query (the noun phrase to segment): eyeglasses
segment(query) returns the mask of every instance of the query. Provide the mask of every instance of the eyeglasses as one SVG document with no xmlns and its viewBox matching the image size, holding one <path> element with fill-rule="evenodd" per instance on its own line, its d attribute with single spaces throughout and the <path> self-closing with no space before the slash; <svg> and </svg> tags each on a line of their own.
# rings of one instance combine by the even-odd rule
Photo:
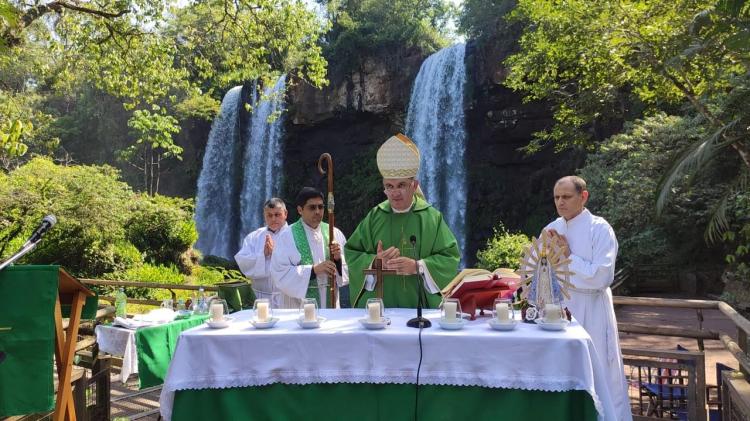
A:
<svg viewBox="0 0 750 421">
<path fill-rule="evenodd" d="M 384 185 L 384 192 L 387 194 L 392 193 L 398 190 L 399 191 L 404 192 L 408 190 L 408 188 L 410 188 L 412 184 L 411 182 L 402 182 L 395 186 L 388 184 Z"/>
<path fill-rule="evenodd" d="M 312 211 L 317 210 L 323 210 L 325 209 L 325 205 L 323 204 L 310 204 L 305 206 L 307 209 Z"/>
</svg>

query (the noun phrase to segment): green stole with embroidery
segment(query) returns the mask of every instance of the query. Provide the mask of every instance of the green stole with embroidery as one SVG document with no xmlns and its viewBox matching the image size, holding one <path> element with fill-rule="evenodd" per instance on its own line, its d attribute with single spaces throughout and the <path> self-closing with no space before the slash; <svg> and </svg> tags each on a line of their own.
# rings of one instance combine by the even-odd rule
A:
<svg viewBox="0 0 750 421">
<path fill-rule="evenodd" d="M 301 219 L 290 226 L 296 247 L 301 256 L 300 265 L 313 265 L 313 259 L 311 251 L 302 221 Z M 306 298 L 315 298 L 320 307 L 321 303 L 317 281 L 317 276 L 310 280 L 306 295 Z M 320 227 L 323 237 L 323 242 L 325 246 L 329 243 L 328 223 L 321 222 Z M 324 258 L 328 259 L 329 252 L 328 248 L 324 247 L 325 253 Z M 327 307 L 332 308 L 331 303 L 327 303 Z M 328 281 L 335 283 L 334 279 Z"/>
</svg>

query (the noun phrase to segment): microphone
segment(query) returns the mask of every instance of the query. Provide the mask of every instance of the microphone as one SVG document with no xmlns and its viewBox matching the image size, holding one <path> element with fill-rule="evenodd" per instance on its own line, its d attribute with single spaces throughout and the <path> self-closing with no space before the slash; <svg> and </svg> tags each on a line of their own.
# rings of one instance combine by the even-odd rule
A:
<svg viewBox="0 0 750 421">
<path fill-rule="evenodd" d="M 33 243 L 37 243 L 45 235 L 47 231 L 55 225 L 57 221 L 56 217 L 52 214 L 50 214 L 45 216 L 39 226 L 35 230 L 27 241 L 24 245 L 25 247 Z"/>
<path fill-rule="evenodd" d="M 422 286 L 424 283 L 424 279 L 419 267 L 418 261 L 415 257 L 415 263 L 416 273 L 419 283 L 417 287 L 418 300 L 417 309 L 417 317 L 410 319 L 407 323 L 407 327 L 420 328 L 427 328 L 431 327 L 431 322 L 422 316 L 422 299 L 423 295 Z M 415 252 L 415 256 L 419 256 L 418 255 L 416 245 L 417 240 L 415 235 L 410 235 L 410 242 Z"/>
<path fill-rule="evenodd" d="M 46 232 L 55 225 L 57 221 L 55 215 L 50 214 L 45 216 L 39 226 L 34 231 L 28 240 L 24 244 L 21 249 L 0 265 L 0 270 L 2 270 L 10 265 L 33 249 L 41 239 Z"/>
</svg>

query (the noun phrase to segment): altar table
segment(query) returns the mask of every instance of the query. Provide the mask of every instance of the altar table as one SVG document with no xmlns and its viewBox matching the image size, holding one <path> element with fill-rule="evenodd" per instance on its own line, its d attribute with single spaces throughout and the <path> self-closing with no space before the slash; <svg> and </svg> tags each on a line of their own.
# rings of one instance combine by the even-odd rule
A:
<svg viewBox="0 0 750 421">
<path fill-rule="evenodd" d="M 125 384 L 131 374 L 139 374 L 140 388 L 145 388 L 161 384 L 165 378 L 169 364 L 177 343 L 177 339 L 182 331 L 201 324 L 207 319 L 208 315 L 193 315 L 188 318 L 180 319 L 167 323 L 133 329 L 109 325 L 98 325 L 95 330 L 100 350 L 122 358 L 120 381 Z"/>
<path fill-rule="evenodd" d="M 564 331 L 543 331 L 536 325 L 522 323 L 512 332 L 491 331 L 486 317 L 479 317 L 458 331 L 442 330 L 438 325 L 439 313 L 434 310 L 425 310 L 425 316 L 432 320 L 434 327 L 421 330 L 423 358 L 419 374 L 418 398 L 416 382 L 420 351 L 419 329 L 408 328 L 404 324 L 416 314 L 414 309 L 386 309 L 391 324 L 384 330 L 366 330 L 358 322 L 366 315 L 360 308 L 320 311 L 326 319 L 318 329 L 302 329 L 296 324 L 297 310 L 277 310 L 275 315 L 281 319 L 273 329 L 257 330 L 249 322 L 253 311 L 233 313 L 234 322 L 226 329 L 210 329 L 205 325 L 182 332 L 161 393 L 161 413 L 167 420 L 197 419 L 343 419 L 374 420 L 413 419 L 418 405 L 418 419 L 467 419 L 489 417 L 507 420 L 550 419 L 561 420 L 614 420 L 614 409 L 606 383 L 606 377 L 594 351 L 590 336 L 575 321 Z"/>
</svg>

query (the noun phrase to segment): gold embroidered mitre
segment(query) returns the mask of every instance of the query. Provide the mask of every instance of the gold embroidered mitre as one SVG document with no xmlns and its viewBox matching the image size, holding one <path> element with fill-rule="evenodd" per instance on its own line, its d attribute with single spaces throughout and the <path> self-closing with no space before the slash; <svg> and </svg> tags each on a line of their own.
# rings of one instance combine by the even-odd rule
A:
<svg viewBox="0 0 750 421">
<path fill-rule="evenodd" d="M 377 164 L 380 172 L 383 178 L 413 178 L 417 175 L 420 164 L 420 153 L 415 143 L 405 135 L 399 133 L 389 138 L 379 149 L 377 153 Z"/>
</svg>

